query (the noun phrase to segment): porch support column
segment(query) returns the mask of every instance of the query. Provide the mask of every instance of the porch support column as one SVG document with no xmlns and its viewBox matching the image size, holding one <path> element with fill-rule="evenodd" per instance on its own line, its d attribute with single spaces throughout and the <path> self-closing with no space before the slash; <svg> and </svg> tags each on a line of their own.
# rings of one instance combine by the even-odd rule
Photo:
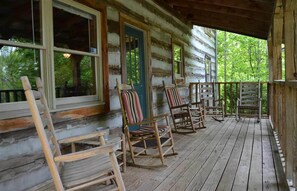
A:
<svg viewBox="0 0 297 191">
<path fill-rule="evenodd" d="M 282 57 L 281 46 L 283 38 L 283 11 L 282 2 L 281 0 L 277 0 L 275 9 L 274 18 L 272 29 L 272 63 L 270 63 L 270 67 L 271 67 L 270 71 L 272 71 L 271 78 L 269 79 L 273 81 L 276 80 L 280 80 L 282 77 L 282 62 L 281 55 Z M 277 89 L 277 85 L 273 84 L 272 91 L 271 90 L 272 96 L 271 103 L 270 107 L 273 107 L 272 120 L 274 127 L 277 132 L 279 136 L 282 136 L 281 128 L 279 125 L 278 106 L 279 100 L 277 99 L 281 96 L 277 95 L 279 92 Z"/>
<path fill-rule="evenodd" d="M 286 82 L 293 80 L 297 80 L 297 0 L 283 0 L 284 8 L 284 28 L 285 50 L 285 76 Z M 285 92 L 286 100 L 286 127 L 287 131 L 286 142 L 286 154 L 287 152 L 286 161 L 286 174 L 287 178 L 293 181 L 293 185 L 296 189 L 297 179 L 297 145 L 296 112 L 296 88 L 291 88 L 293 87 L 286 86 Z"/>
<path fill-rule="evenodd" d="M 267 42 L 268 53 L 268 57 L 269 75 L 269 104 L 269 116 L 271 116 L 272 120 L 271 118 L 272 122 L 274 118 L 274 113 L 273 106 L 274 106 L 273 99 L 273 91 L 274 87 L 272 83 L 273 83 L 273 65 L 273 47 L 272 36 L 272 32 L 270 31 Z"/>
</svg>

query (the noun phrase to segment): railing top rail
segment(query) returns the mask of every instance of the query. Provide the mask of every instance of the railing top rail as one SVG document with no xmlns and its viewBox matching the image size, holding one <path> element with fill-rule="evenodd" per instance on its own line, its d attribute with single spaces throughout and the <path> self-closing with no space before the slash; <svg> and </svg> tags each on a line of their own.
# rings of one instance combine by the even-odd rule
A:
<svg viewBox="0 0 297 191">
<path fill-rule="evenodd" d="M 241 82 L 213 82 L 216 84 L 238 84 Z M 190 85 L 193 84 L 208 83 L 214 83 L 212 82 L 191 82 L 189 83 Z M 242 83 L 259 83 L 257 82 L 252 82 L 246 81 L 242 81 Z M 267 84 L 270 82 L 260 81 L 260 84 Z"/>
</svg>

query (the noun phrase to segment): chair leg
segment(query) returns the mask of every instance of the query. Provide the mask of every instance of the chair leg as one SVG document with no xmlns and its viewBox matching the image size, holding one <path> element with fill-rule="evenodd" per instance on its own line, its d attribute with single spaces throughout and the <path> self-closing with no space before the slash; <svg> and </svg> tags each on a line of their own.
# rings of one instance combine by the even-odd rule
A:
<svg viewBox="0 0 297 191">
<path fill-rule="evenodd" d="M 130 139 L 129 141 L 129 136 L 127 135 L 126 136 L 129 147 L 129 149 L 130 151 L 133 164 L 135 164 L 136 163 L 135 158 L 135 157 L 132 145 Z M 128 134 L 130 132 L 125 132 Z"/>
<path fill-rule="evenodd" d="M 177 125 L 174 117 L 173 119 L 172 117 L 174 126 L 176 132 L 178 132 L 177 127 Z"/>
<path fill-rule="evenodd" d="M 111 161 L 112 167 L 114 172 L 117 185 L 118 186 L 120 191 L 124 191 L 125 189 L 124 183 L 121 175 L 119 167 L 117 161 L 116 157 L 114 152 L 110 153 L 109 156 Z"/>
<path fill-rule="evenodd" d="M 172 149 L 171 147 L 172 150 L 172 153 L 175 154 L 174 146 L 173 135 L 171 131 L 171 129 L 168 133 L 169 135 L 171 145 Z"/>
<path fill-rule="evenodd" d="M 161 142 L 157 126 L 156 122 L 154 125 L 155 131 L 155 137 L 157 142 L 159 154 L 160 160 L 161 158 L 162 165 L 164 165 L 164 158 L 162 148 Z"/>
</svg>

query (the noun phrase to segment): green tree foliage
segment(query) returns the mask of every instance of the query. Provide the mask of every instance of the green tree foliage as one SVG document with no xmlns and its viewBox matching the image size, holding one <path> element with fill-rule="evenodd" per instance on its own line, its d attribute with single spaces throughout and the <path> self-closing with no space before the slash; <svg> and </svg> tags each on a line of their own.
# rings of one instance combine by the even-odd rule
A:
<svg viewBox="0 0 297 191">
<path fill-rule="evenodd" d="M 226 59 L 226 82 L 245 81 L 258 81 L 258 79 L 261 81 L 268 81 L 267 51 L 267 42 L 259 39 L 237 34 L 226 32 L 226 39 L 224 31 L 218 31 L 217 35 L 218 41 L 218 46 L 217 44 L 218 52 L 217 56 L 218 60 L 218 81 L 224 81 L 224 69 L 225 57 Z"/>
<path fill-rule="evenodd" d="M 0 85 L 0 89 L 5 90 L 22 89 L 22 85 L 20 79 L 21 76 L 28 76 L 30 80 L 34 80 L 35 77 L 40 76 L 39 51 L 33 49 L 19 48 L 9 47 L 4 45 L 0 50 L 0 77 L 1 81 Z"/>
</svg>

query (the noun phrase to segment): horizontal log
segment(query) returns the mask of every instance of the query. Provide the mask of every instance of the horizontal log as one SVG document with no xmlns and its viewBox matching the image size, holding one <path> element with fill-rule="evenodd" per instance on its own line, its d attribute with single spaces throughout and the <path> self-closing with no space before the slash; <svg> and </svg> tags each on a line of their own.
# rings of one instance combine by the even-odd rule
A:
<svg viewBox="0 0 297 191">
<path fill-rule="evenodd" d="M 172 76 L 172 72 L 170 71 L 159 68 L 152 68 L 152 75 L 156 76 L 157 77 L 161 77 Z"/>
<path fill-rule="evenodd" d="M 51 112 L 53 120 L 54 123 L 68 121 L 82 118 L 86 117 L 100 114 L 105 112 L 105 109 L 103 105 L 98 105 L 100 106 L 95 106 L 76 109 L 64 111 L 56 112 Z M 0 121 L 0 133 L 3 133 L 13 131 L 26 129 L 34 127 L 32 117 L 27 116 L 29 117 L 22 117 L 13 119 L 1 120 Z"/>
</svg>

